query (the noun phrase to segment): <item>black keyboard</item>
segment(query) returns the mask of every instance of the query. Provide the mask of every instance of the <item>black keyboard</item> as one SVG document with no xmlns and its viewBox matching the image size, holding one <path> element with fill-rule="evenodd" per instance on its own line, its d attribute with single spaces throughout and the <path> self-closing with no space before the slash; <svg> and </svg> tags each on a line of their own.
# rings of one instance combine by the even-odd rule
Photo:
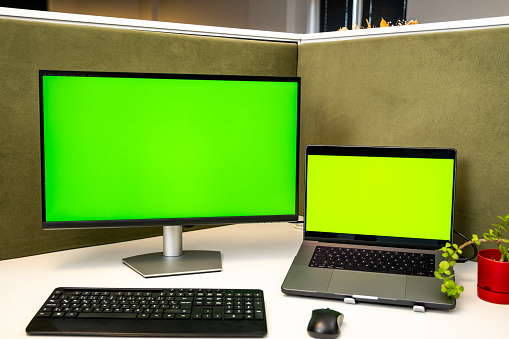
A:
<svg viewBox="0 0 509 339">
<path fill-rule="evenodd" d="M 310 267 L 364 271 L 423 276 L 434 276 L 435 264 L 435 257 L 433 254 L 378 250 L 374 250 L 323 246 L 317 246 L 309 264 Z"/>
<path fill-rule="evenodd" d="M 134 289 L 109 288 L 56 288 L 26 328 L 27 334 L 40 335 L 87 335 L 116 336 L 217 337 L 221 336 L 236 337 L 261 337 L 267 334 L 266 318 L 263 291 L 254 289 Z"/>
</svg>

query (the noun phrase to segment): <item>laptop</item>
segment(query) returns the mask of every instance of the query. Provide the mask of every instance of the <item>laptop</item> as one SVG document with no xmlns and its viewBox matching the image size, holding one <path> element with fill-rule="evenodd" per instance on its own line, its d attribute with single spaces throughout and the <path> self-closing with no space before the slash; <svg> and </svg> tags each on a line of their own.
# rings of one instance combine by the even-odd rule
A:
<svg viewBox="0 0 509 339">
<path fill-rule="evenodd" d="M 452 239 L 453 227 L 456 161 L 456 150 L 441 148 L 376 147 L 309 145 L 306 149 L 304 220 L 304 239 L 281 287 L 284 294 L 339 299 L 349 303 L 366 302 L 408 306 L 422 310 L 426 308 L 451 309 L 455 307 L 456 299 L 441 292 L 442 281 L 434 277 L 433 273 L 443 258 L 439 249 Z"/>
</svg>

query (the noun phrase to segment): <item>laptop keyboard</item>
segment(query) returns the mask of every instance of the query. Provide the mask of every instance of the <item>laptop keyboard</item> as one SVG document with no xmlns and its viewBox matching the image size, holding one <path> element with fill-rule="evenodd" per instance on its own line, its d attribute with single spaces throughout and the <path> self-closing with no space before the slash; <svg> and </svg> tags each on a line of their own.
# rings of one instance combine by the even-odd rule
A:
<svg viewBox="0 0 509 339">
<path fill-rule="evenodd" d="M 321 246 L 317 246 L 309 264 L 310 267 L 314 267 L 334 269 L 363 271 L 422 276 L 434 277 L 435 263 L 435 256 L 431 254 L 377 250 Z"/>
</svg>

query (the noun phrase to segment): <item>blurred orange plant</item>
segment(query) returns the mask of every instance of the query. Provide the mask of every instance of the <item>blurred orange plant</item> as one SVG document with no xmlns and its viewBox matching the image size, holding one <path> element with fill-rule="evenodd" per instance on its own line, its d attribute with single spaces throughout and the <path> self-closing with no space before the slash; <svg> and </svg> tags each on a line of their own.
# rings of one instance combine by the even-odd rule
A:
<svg viewBox="0 0 509 339">
<path fill-rule="evenodd" d="M 404 21 L 398 20 L 396 24 L 392 24 L 389 22 L 388 24 L 382 17 L 379 28 L 380 27 L 389 27 L 400 26 L 413 25 L 418 24 L 418 20 L 412 20 L 408 22 Z M 370 22 L 366 19 L 366 23 L 367 25 L 366 27 L 362 26 L 360 27 L 355 23 L 353 23 L 353 30 L 364 29 L 376 28 L 376 26 L 372 26 Z M 350 30 L 346 27 L 343 27 L 338 30 L 339 31 Z"/>
</svg>

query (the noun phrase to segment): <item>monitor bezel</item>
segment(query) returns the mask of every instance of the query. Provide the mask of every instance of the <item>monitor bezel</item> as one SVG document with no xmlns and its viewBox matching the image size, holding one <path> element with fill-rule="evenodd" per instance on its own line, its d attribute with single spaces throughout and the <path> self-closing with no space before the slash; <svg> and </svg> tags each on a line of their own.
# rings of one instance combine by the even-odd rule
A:
<svg viewBox="0 0 509 339">
<path fill-rule="evenodd" d="M 104 228 L 147 227 L 170 226 L 184 226 L 230 224 L 268 222 L 289 222 L 298 220 L 299 198 L 299 172 L 300 138 L 300 113 L 301 77 L 281 76 L 235 75 L 194 74 L 164 73 L 118 72 L 74 71 L 44 70 L 39 70 L 40 140 L 42 216 L 42 229 L 81 229 Z M 295 202 L 294 213 L 278 215 L 257 215 L 235 216 L 207 217 L 173 218 L 140 219 L 116 220 L 87 220 L 65 221 L 47 221 L 45 209 L 45 184 L 44 135 L 43 76 L 68 76 L 101 77 L 143 78 L 160 79 L 218 80 L 237 81 L 287 82 L 297 83 L 297 92 L 296 143 L 295 147 L 296 163 Z"/>
</svg>

